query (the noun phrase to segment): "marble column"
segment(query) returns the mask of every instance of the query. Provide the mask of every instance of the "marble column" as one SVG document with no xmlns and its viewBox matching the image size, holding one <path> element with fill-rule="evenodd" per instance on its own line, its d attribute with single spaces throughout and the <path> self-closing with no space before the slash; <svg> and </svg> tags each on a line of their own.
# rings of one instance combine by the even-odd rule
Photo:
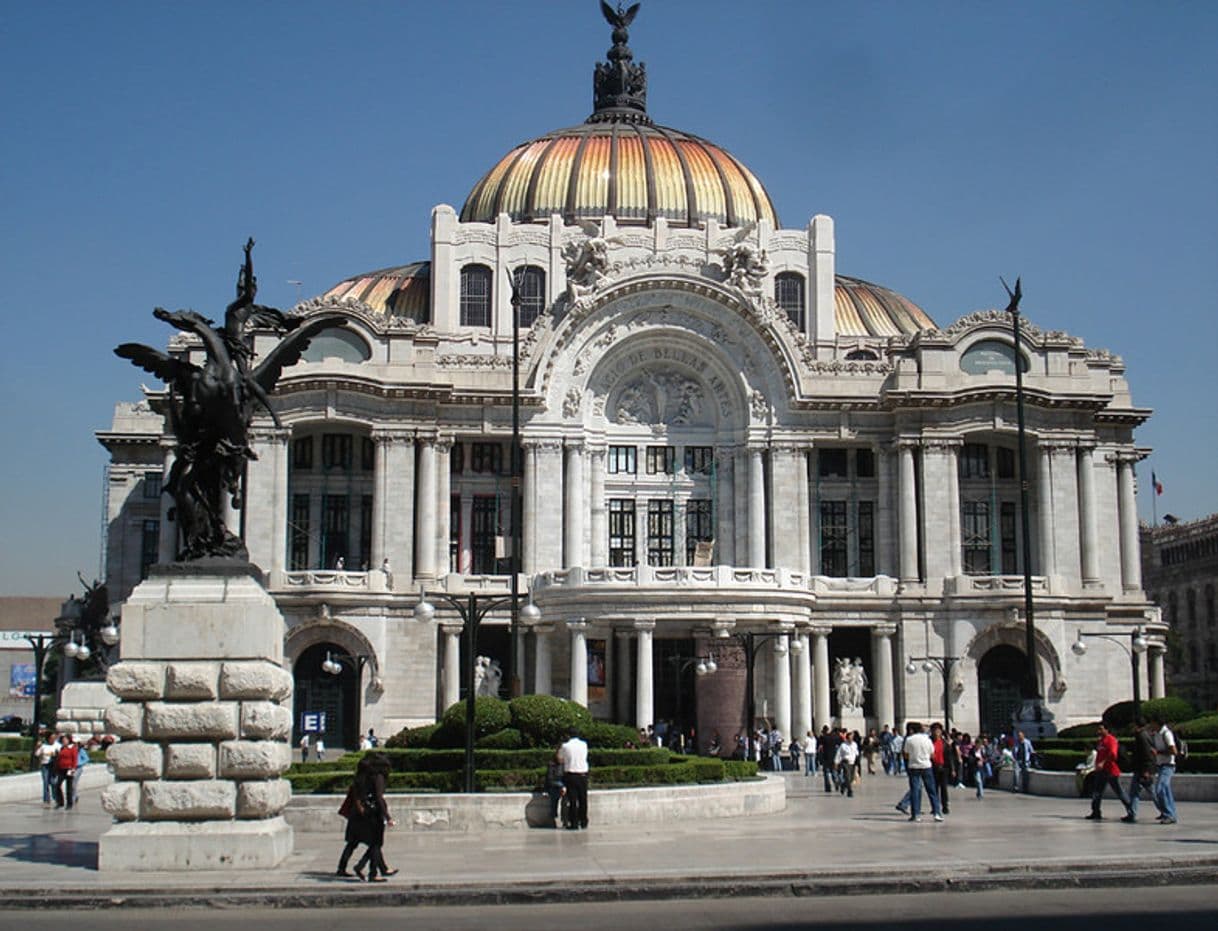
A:
<svg viewBox="0 0 1218 931">
<path fill-rule="evenodd" d="M 783 736 L 784 742 L 788 744 L 791 738 L 791 684 L 789 643 L 787 637 L 778 637 L 772 644 L 773 689 L 774 701 L 773 713 L 775 726 Z"/>
<path fill-rule="evenodd" d="M 533 626 L 535 659 L 534 664 L 534 694 L 545 695 L 552 695 L 552 664 L 550 634 L 554 631 L 554 623 L 540 623 Z"/>
<path fill-rule="evenodd" d="M 878 727 L 882 728 L 886 724 L 896 724 L 892 638 L 896 632 L 896 626 L 881 624 L 872 628 L 874 687 L 873 694 Z"/>
<path fill-rule="evenodd" d="M 805 574 L 810 574 L 812 567 L 812 553 L 810 501 L 808 459 L 808 452 L 804 448 L 797 451 L 795 467 L 797 522 L 797 533 L 799 552 L 797 568 Z M 800 731 L 798 736 L 802 737 L 804 732 Z"/>
<path fill-rule="evenodd" d="M 1077 466 L 1078 472 L 1080 534 L 1082 580 L 1085 587 L 1096 586 L 1100 583 L 1097 522 L 1094 475 L 1094 447 L 1084 446 L 1079 449 Z"/>
<path fill-rule="evenodd" d="M 793 738 L 801 740 L 813 725 L 811 652 L 808 634 L 805 630 L 800 630 L 795 639 L 797 646 L 794 651 L 795 679 L 794 687 L 795 691 L 793 734 Z"/>
<path fill-rule="evenodd" d="M 914 449 L 910 443 L 899 446 L 899 483 L 900 531 L 900 578 L 903 583 L 916 583 L 919 579 L 919 565 L 917 549 L 917 506 Z M 817 724 L 828 723 L 818 718 Z"/>
<path fill-rule="evenodd" d="M 615 676 L 615 689 L 614 702 L 616 724 L 630 724 L 632 711 L 630 703 L 632 676 L 631 663 L 631 629 L 618 627 L 615 631 L 615 650 L 614 654 Z"/>
<path fill-rule="evenodd" d="M 416 575 L 424 580 L 433 580 L 436 576 L 436 550 L 434 543 L 436 532 L 436 448 L 434 438 L 421 439 L 418 460 L 418 486 L 415 543 Z"/>
<path fill-rule="evenodd" d="M 735 565 L 736 553 L 735 467 L 735 448 L 727 446 L 715 447 L 715 478 L 716 514 L 714 563 L 721 565 Z"/>
<path fill-rule="evenodd" d="M 749 480 L 750 458 L 749 451 L 744 447 L 735 447 L 733 455 L 734 463 L 733 502 L 735 556 L 732 565 L 748 565 L 749 551 Z"/>
<path fill-rule="evenodd" d="M 289 485 L 289 446 L 292 432 L 286 428 L 275 432 L 278 442 L 275 447 L 274 478 L 276 494 L 272 528 L 272 557 L 270 571 L 274 573 L 284 573 L 288 566 L 287 542 L 288 538 L 288 527 L 291 511 L 291 503 Z"/>
<path fill-rule="evenodd" d="M 1053 539 L 1053 504 L 1051 470 L 1051 449 L 1043 444 L 1038 447 L 1038 479 L 1036 487 L 1036 498 L 1038 509 L 1038 532 L 1040 556 L 1039 573 L 1047 578 L 1056 574 L 1057 570 Z"/>
<path fill-rule="evenodd" d="M 1118 501 L 1120 537 L 1121 566 L 1123 587 L 1126 592 L 1134 592 L 1140 590 L 1142 586 L 1140 567 L 1140 549 L 1134 485 L 1134 464 L 1131 459 L 1123 458 L 1118 461 Z"/>
<path fill-rule="evenodd" d="M 748 484 L 748 565 L 753 568 L 764 568 L 766 564 L 765 554 L 766 540 L 764 498 L 764 474 L 763 451 L 760 447 L 748 449 L 749 465 Z"/>
<path fill-rule="evenodd" d="M 439 576 L 456 570 L 451 565 L 449 550 L 451 526 L 451 506 L 450 495 L 451 481 L 450 458 L 453 441 L 447 438 L 436 443 L 436 529 L 434 547 L 436 553 L 435 562 Z"/>
<path fill-rule="evenodd" d="M 590 490 L 590 565 L 594 567 L 605 567 L 608 563 L 608 544 L 607 503 L 605 498 L 606 450 L 603 446 L 589 450 L 591 475 Z"/>
<path fill-rule="evenodd" d="M 813 652 L 814 700 L 815 716 L 814 725 L 818 730 L 827 724 L 832 724 L 830 697 L 830 676 L 828 642 L 831 629 L 827 627 L 811 627 L 811 632 L 813 639 Z"/>
<path fill-rule="evenodd" d="M 1150 699 L 1157 699 L 1165 697 L 1165 680 L 1164 661 L 1166 649 L 1162 644 L 1152 644 L 1148 652 L 1149 680 Z"/>
<path fill-rule="evenodd" d="M 383 487 L 384 504 L 383 508 L 382 551 L 373 567 L 378 567 L 386 557 L 390 564 L 390 574 L 386 581 L 391 590 L 406 590 L 412 584 L 415 549 L 415 449 L 413 436 L 404 432 L 387 433 L 381 436 L 378 452 L 383 454 L 384 478 L 383 486 L 378 474 L 376 487 Z M 381 465 L 382 455 L 378 455 L 378 469 Z"/>
<path fill-rule="evenodd" d="M 1060 444 L 1050 448 L 1053 496 L 1055 572 L 1064 582 L 1068 590 L 1075 591 L 1082 586 L 1081 570 L 1077 449 L 1074 444 Z"/>
<path fill-rule="evenodd" d="M 687 499 L 673 499 L 673 565 L 679 567 L 685 567 L 689 562 L 686 551 L 686 530 L 687 524 L 686 517 Z"/>
<path fill-rule="evenodd" d="M 371 437 L 374 454 L 374 469 L 370 537 L 370 569 L 378 568 L 386 556 L 385 535 L 387 504 L 387 491 L 388 469 L 386 461 L 388 444 L 386 437 L 382 434 L 374 432 Z"/>
<path fill-rule="evenodd" d="M 460 671 L 460 637 L 464 626 L 460 624 L 442 624 L 440 628 L 444 637 L 443 662 L 443 685 L 442 711 L 459 701 L 461 680 Z"/>
<path fill-rule="evenodd" d="M 655 621 L 635 621 L 634 626 L 637 636 L 636 686 L 635 718 L 637 727 L 644 728 L 654 724 L 653 638 Z"/>
<path fill-rule="evenodd" d="M 522 536 L 522 554 L 521 567 L 524 574 L 532 576 L 536 572 L 537 558 L 537 522 L 535 516 L 539 513 L 536 499 L 537 477 L 537 447 L 533 442 L 522 442 L 523 451 L 521 508 L 523 517 Z"/>
<path fill-rule="evenodd" d="M 170 495 L 162 493 L 159 500 L 159 519 L 158 562 L 165 564 L 172 562 L 176 559 L 178 545 L 177 540 L 177 522 L 170 519 L 169 513 L 173 506 L 173 500 Z M 176 441 L 167 442 L 163 441 L 162 446 L 163 461 L 162 488 L 168 483 L 172 468 L 176 458 Z M 287 486 L 285 481 L 284 488 L 287 494 Z"/>
<path fill-rule="evenodd" d="M 952 445 L 945 448 L 946 467 L 948 490 L 948 509 L 949 538 L 947 547 L 949 558 L 948 563 L 949 575 L 956 578 L 963 574 L 961 518 L 961 505 L 959 483 L 959 445 Z"/>
<path fill-rule="evenodd" d="M 567 621 L 567 626 L 570 632 L 570 700 L 587 708 L 588 703 L 586 621 L 583 617 Z"/>
<path fill-rule="evenodd" d="M 459 508 L 460 520 L 458 552 L 458 571 L 464 574 L 472 574 L 472 541 L 473 495 L 466 493 L 461 496 Z"/>
<path fill-rule="evenodd" d="M 896 534 L 896 515 L 892 499 L 894 458 L 889 451 L 878 446 L 873 446 L 876 462 L 877 492 L 875 536 L 875 545 L 876 573 L 900 577 L 899 558 L 895 552 Z"/>
<path fill-rule="evenodd" d="M 583 566 L 586 562 L 583 555 L 583 523 L 585 508 L 585 500 L 583 476 L 583 442 L 570 442 L 564 445 L 566 471 L 564 491 L 565 495 L 564 529 L 563 536 L 563 563 L 565 567 Z"/>
</svg>

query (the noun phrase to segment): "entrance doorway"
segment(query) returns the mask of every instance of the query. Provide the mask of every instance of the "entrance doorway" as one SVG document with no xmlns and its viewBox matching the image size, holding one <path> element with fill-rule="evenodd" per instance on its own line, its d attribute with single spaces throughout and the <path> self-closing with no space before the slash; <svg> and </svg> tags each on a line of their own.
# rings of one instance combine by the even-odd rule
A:
<svg viewBox="0 0 1218 931">
<path fill-rule="evenodd" d="M 1025 654 L 1016 647 L 1004 644 L 993 647 L 982 658 L 978 665 L 978 680 L 980 708 L 980 731 L 994 737 L 1010 730 L 1011 723 L 1022 702 L 1021 682 L 1026 668 Z"/>
<path fill-rule="evenodd" d="M 695 685 L 696 645 L 693 639 L 670 639 L 656 638 L 653 642 L 654 681 L 656 685 L 654 695 L 655 726 L 658 733 L 662 732 L 664 745 L 676 748 L 681 746 L 680 736 L 684 734 L 687 745 L 697 723 L 697 706 Z"/>
<path fill-rule="evenodd" d="M 341 663 L 341 671 L 335 676 L 321 669 L 328 655 L 345 655 L 347 651 L 333 643 L 318 643 L 303 652 L 294 665 L 294 704 L 293 741 L 296 746 L 303 735 L 302 727 L 305 715 L 324 715 L 324 728 L 309 733 L 312 739 L 320 735 L 328 748 L 358 749 L 360 729 L 359 672 L 348 662 Z"/>
</svg>

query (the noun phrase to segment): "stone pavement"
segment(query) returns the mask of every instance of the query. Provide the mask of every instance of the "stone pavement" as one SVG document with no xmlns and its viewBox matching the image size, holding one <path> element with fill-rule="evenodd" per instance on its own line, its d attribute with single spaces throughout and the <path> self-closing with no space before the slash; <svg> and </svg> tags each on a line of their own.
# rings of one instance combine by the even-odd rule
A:
<svg viewBox="0 0 1218 931">
<path fill-rule="evenodd" d="M 1115 799 L 1105 800 L 1106 821 L 1087 822 L 1088 801 L 989 792 L 981 802 L 969 791 L 953 791 L 951 813 L 944 823 L 911 824 L 892 808 L 907 784 L 900 778 L 867 776 L 852 799 L 824 793 L 820 780 L 786 774 L 789 797 L 787 811 L 772 815 L 597 829 L 594 791 L 590 831 L 503 830 L 477 834 L 387 832 L 386 859 L 402 872 L 385 884 L 371 885 L 332 876 L 342 842 L 340 836 L 298 833 L 295 853 L 280 868 L 265 871 L 99 874 L 96 869 L 98 836 L 109 826 L 95 791 L 82 794 L 80 810 L 69 813 L 44 810 L 38 802 L 5 803 L 0 845 L 0 900 L 5 908 L 64 906 L 426 904 L 748 895 L 793 895 L 896 891 L 1215 882 L 1218 878 L 1218 804 L 1181 803 L 1179 825 L 1155 825 L 1153 805 L 1144 802 L 1141 813 L 1151 819 L 1132 826 L 1118 822 L 1122 811 Z"/>
</svg>

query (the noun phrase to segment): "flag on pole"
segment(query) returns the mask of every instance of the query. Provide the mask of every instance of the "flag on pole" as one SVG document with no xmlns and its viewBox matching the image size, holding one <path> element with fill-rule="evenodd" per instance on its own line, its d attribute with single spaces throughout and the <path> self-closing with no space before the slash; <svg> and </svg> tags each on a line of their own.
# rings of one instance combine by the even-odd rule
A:
<svg viewBox="0 0 1218 931">
<path fill-rule="evenodd" d="M 1158 481 L 1154 472 L 1152 470 L 1152 483 L 1156 496 L 1161 496 L 1164 491 L 1164 487 L 1162 483 Z"/>
</svg>

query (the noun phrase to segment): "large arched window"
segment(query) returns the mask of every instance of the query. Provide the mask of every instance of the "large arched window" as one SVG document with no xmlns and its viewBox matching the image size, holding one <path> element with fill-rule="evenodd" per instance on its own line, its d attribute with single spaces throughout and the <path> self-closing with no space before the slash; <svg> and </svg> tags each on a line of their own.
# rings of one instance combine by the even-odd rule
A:
<svg viewBox="0 0 1218 931">
<path fill-rule="evenodd" d="M 312 338 L 309 345 L 302 355 L 303 360 L 309 362 L 319 362 L 329 358 L 335 358 L 344 361 L 358 364 L 367 361 L 371 356 L 370 348 L 362 337 L 348 329 L 336 328 L 325 329 Z"/>
<path fill-rule="evenodd" d="M 805 297 L 805 280 L 801 274 L 794 272 L 782 272 L 775 276 L 775 302 L 786 314 L 789 320 L 802 332 L 805 325 L 806 304 Z"/>
<path fill-rule="evenodd" d="M 460 275 L 460 325 L 475 327 L 491 327 L 492 288 L 492 272 L 486 265 L 472 264 L 462 267 Z"/>
<path fill-rule="evenodd" d="M 546 278 L 544 270 L 537 266 L 528 265 L 517 268 L 513 274 L 520 299 L 519 314 L 519 326 L 523 328 L 531 327 L 544 310 L 546 303 Z"/>
</svg>

